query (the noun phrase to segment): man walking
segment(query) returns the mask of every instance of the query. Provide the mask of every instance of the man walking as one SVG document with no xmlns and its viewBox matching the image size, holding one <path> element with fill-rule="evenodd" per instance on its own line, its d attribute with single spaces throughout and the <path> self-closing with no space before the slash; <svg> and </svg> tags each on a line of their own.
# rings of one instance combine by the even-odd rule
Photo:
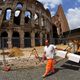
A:
<svg viewBox="0 0 80 80">
<path fill-rule="evenodd" d="M 42 77 L 46 77 L 50 72 L 53 73 L 54 73 L 54 65 L 56 61 L 55 62 L 55 58 L 54 60 L 56 46 L 52 44 L 49 44 L 49 41 L 47 39 L 45 42 L 44 52 L 43 57 L 45 57 L 46 55 L 47 61 L 46 68 L 45 72 Z"/>
</svg>

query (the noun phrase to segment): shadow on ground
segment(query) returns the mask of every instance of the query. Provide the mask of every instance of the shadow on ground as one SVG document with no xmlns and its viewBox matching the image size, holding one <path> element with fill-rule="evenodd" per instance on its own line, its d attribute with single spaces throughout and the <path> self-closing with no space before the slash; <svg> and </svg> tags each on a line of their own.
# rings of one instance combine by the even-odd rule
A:
<svg viewBox="0 0 80 80">
<path fill-rule="evenodd" d="M 62 70 L 62 68 L 55 68 L 55 72 L 53 73 L 51 73 L 45 77 L 43 78 L 46 78 L 55 74 L 60 70 Z"/>
<path fill-rule="evenodd" d="M 71 61 L 66 61 L 61 67 L 65 68 L 65 69 L 78 70 L 80 69 L 80 63 L 76 63 Z"/>
</svg>

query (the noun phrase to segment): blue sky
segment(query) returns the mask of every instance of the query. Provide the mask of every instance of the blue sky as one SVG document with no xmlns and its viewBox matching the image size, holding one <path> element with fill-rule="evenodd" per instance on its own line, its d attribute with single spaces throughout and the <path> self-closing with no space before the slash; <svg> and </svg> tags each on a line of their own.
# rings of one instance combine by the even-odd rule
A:
<svg viewBox="0 0 80 80">
<path fill-rule="evenodd" d="M 57 10 L 59 4 L 61 4 L 63 8 L 65 14 L 68 21 L 69 26 L 71 30 L 73 29 L 80 28 L 80 0 L 37 0 L 44 4 L 44 7 L 49 9 L 50 11 L 52 16 L 54 16 Z"/>
</svg>

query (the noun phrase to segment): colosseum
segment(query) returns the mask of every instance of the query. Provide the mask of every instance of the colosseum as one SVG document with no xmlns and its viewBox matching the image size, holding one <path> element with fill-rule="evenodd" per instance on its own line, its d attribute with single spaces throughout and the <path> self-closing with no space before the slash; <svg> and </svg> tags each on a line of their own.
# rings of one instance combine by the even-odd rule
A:
<svg viewBox="0 0 80 80">
<path fill-rule="evenodd" d="M 6 47 L 10 48 L 15 47 L 22 47 L 20 48 L 26 47 L 30 47 L 44 45 L 44 40 L 47 39 L 51 40 L 53 34 L 52 33 L 52 28 L 51 15 L 48 9 L 45 9 L 42 4 L 43 3 L 38 2 L 40 1 L 34 0 L 0 0 L 0 48 Z"/>
</svg>

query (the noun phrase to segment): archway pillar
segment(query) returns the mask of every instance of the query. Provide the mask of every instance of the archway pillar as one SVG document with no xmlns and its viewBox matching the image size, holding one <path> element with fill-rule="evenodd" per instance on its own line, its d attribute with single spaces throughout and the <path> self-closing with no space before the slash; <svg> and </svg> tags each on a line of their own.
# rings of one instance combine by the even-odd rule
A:
<svg viewBox="0 0 80 80">
<path fill-rule="evenodd" d="M 25 25 L 24 24 L 25 20 L 24 19 L 24 12 L 22 12 L 21 15 L 20 25 Z M 21 26 L 23 27 L 25 26 Z"/>
<path fill-rule="evenodd" d="M 0 49 L 1 47 L 1 30 L 0 32 Z"/>
<path fill-rule="evenodd" d="M 34 47 L 35 45 L 35 34 L 32 30 L 31 35 L 31 46 Z"/>
<path fill-rule="evenodd" d="M 7 42 L 8 48 L 12 48 L 12 31 L 8 31 L 8 41 Z"/>
<path fill-rule="evenodd" d="M 23 48 L 24 48 L 24 33 L 25 32 L 21 31 L 20 36 L 20 47 Z"/>
<path fill-rule="evenodd" d="M 42 46 L 42 40 L 43 36 L 41 32 L 40 34 L 40 46 Z"/>
<path fill-rule="evenodd" d="M 41 14 L 39 14 L 39 22 L 38 20 L 39 23 L 40 28 L 41 26 Z"/>
</svg>

